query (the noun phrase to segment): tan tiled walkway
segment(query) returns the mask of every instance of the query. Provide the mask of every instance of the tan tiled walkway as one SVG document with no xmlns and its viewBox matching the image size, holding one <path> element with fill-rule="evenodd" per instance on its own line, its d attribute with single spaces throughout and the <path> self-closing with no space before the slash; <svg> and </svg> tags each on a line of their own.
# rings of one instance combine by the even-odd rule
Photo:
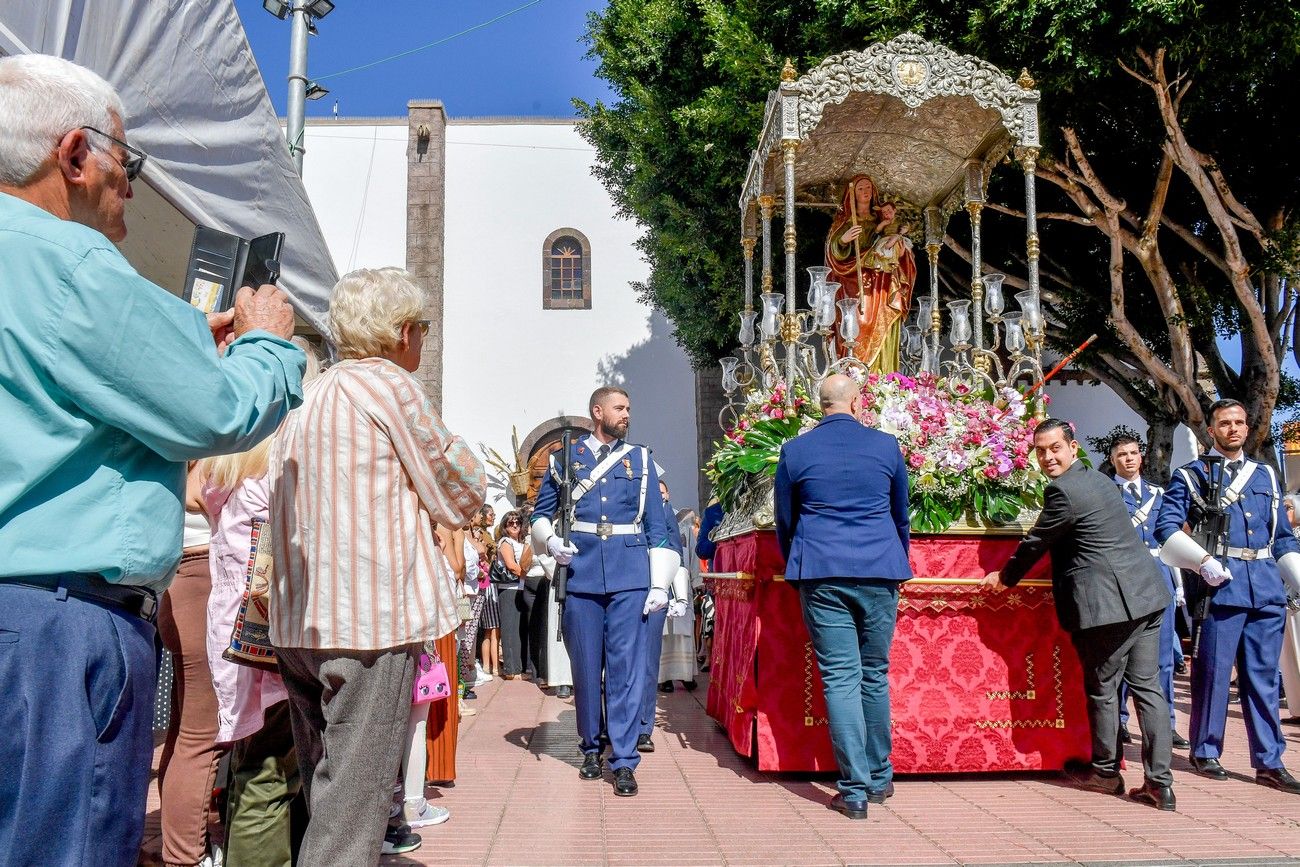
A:
<svg viewBox="0 0 1300 867">
<path fill-rule="evenodd" d="M 456 787 L 446 791 L 430 790 L 430 800 L 451 810 L 452 821 L 424 832 L 424 847 L 408 856 L 383 859 L 388 864 L 469 865 L 765 865 L 1073 863 L 1215 864 L 1300 864 L 1300 796 L 1288 796 L 1253 784 L 1245 754 L 1245 733 L 1238 713 L 1231 717 L 1225 763 L 1235 778 L 1219 783 L 1192 776 L 1183 757 L 1174 760 L 1179 813 L 1163 813 L 1116 798 L 1080 792 L 1062 786 L 1055 775 L 901 778 L 896 796 L 883 807 L 873 806 L 868 821 L 851 821 L 825 808 L 834 788 L 831 778 L 764 774 L 734 753 L 722 732 L 703 710 L 704 688 L 661 697 L 657 752 L 644 757 L 638 775 L 642 794 L 630 800 L 614 797 L 610 783 L 579 781 L 572 703 L 543 694 L 531 682 L 494 682 L 478 689 L 477 715 L 463 720 Z M 1292 766 L 1300 771 L 1300 725 L 1285 725 Z M 1181 682 L 1180 727 L 1185 732 L 1186 682 Z M 151 795 L 151 832 L 156 834 L 156 790 Z M 1137 768 L 1138 752 L 1130 748 L 1129 764 Z"/>
</svg>

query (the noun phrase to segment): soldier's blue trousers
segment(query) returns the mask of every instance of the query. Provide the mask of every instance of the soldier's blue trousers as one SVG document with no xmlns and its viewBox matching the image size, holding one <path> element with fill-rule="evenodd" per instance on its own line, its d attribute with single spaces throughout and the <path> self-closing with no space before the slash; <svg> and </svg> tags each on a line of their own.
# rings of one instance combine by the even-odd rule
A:
<svg viewBox="0 0 1300 867">
<path fill-rule="evenodd" d="M 1197 656 L 1192 665 L 1192 700 L 1189 738 L 1192 743 L 1192 755 L 1199 758 L 1221 758 L 1233 665 L 1237 668 L 1238 690 L 1248 737 L 1251 766 L 1256 769 L 1281 768 L 1284 743 L 1279 721 L 1279 661 L 1285 621 L 1285 607 L 1281 605 L 1247 608 L 1212 605 L 1204 625 Z"/>
<path fill-rule="evenodd" d="M 647 616 L 644 661 L 644 689 L 640 713 L 640 723 L 639 734 L 648 735 L 652 733 L 655 721 L 658 690 L 658 677 L 664 627 L 667 616 L 667 607 Z"/>
<path fill-rule="evenodd" d="M 603 702 L 611 751 L 610 768 L 636 767 L 640 760 L 636 745 L 643 692 L 646 622 L 642 614 L 649 588 L 605 594 L 568 593 L 563 614 L 563 631 L 573 670 L 573 687 L 580 747 L 583 753 L 598 753 L 602 718 L 602 667 L 604 672 Z"/>
</svg>

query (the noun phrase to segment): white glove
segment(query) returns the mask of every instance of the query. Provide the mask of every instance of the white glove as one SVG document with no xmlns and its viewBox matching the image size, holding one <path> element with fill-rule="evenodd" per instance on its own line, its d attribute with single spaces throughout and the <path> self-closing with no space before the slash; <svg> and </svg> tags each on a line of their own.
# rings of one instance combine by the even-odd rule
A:
<svg viewBox="0 0 1300 867">
<path fill-rule="evenodd" d="M 557 536 L 551 536 L 547 541 L 547 549 L 551 557 L 560 565 L 569 565 L 574 557 L 578 552 L 578 548 L 572 542 L 566 543 Z"/>
<path fill-rule="evenodd" d="M 1233 579 L 1231 574 L 1217 559 L 1211 558 L 1201 565 L 1199 570 L 1200 574 L 1208 586 L 1216 588 Z"/>
<path fill-rule="evenodd" d="M 1289 552 L 1282 555 L 1278 560 L 1279 573 L 1281 577 L 1288 596 L 1288 608 L 1293 611 L 1300 610 L 1300 554 Z"/>
<path fill-rule="evenodd" d="M 1181 607 L 1186 603 L 1185 589 L 1180 581 L 1175 588 L 1174 601 L 1176 606 Z"/>
<path fill-rule="evenodd" d="M 685 616 L 688 604 L 686 600 L 678 599 L 674 599 L 668 604 L 668 618 L 679 618 Z"/>
<path fill-rule="evenodd" d="M 661 610 L 669 604 L 669 598 L 666 590 L 656 587 L 649 591 L 643 610 L 643 615 L 648 615 L 651 613 Z"/>
</svg>

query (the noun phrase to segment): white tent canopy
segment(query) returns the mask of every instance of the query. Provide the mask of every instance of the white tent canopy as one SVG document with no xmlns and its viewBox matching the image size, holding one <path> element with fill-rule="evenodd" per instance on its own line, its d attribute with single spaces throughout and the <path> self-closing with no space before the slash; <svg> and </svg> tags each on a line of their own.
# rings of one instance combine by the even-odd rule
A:
<svg viewBox="0 0 1300 867">
<path fill-rule="evenodd" d="M 280 284 L 291 297 L 300 317 L 322 334 L 328 295 L 337 275 L 307 195 L 289 155 L 276 117 L 232 0 L 155 0 L 147 3 L 113 0 L 86 3 L 69 0 L 27 0 L 0 5 L 0 54 L 43 53 L 65 57 L 98 72 L 118 89 L 130 117 L 126 121 L 128 140 L 150 156 L 127 211 L 128 239 L 119 246 L 139 271 L 158 284 L 178 294 L 184 281 L 194 225 L 202 224 L 248 238 L 279 230 L 287 235 Z"/>
</svg>

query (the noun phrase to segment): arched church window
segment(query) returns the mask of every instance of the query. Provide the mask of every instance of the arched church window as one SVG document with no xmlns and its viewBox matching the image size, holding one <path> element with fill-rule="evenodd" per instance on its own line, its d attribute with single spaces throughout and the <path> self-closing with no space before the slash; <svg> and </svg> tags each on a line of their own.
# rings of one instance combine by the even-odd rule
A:
<svg viewBox="0 0 1300 867">
<path fill-rule="evenodd" d="M 543 309 L 591 309 L 591 255 L 590 244 L 585 235 L 575 229 L 565 227 L 552 232 L 546 239 L 543 246 Z"/>
</svg>

